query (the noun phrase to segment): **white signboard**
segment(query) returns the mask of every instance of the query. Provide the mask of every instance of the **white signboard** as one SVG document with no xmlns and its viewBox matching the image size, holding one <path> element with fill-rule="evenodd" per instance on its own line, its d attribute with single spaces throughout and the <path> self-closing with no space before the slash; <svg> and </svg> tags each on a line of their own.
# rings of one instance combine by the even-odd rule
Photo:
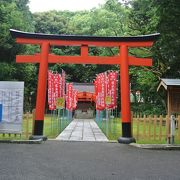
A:
<svg viewBox="0 0 180 180">
<path fill-rule="evenodd" d="M 22 125 L 23 111 L 23 107 L 24 87 L 24 82 L 20 82 L 4 81 L 0 81 L 0 133 L 21 133 L 22 131 Z"/>
</svg>

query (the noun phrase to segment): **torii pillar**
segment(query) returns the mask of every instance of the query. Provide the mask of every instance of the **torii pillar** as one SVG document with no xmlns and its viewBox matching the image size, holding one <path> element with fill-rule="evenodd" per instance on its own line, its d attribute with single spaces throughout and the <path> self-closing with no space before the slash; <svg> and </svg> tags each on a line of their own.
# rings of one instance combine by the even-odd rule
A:
<svg viewBox="0 0 180 180">
<path fill-rule="evenodd" d="M 34 136 L 31 138 L 37 139 L 41 138 L 45 139 L 43 135 L 44 113 L 45 109 L 46 93 L 47 81 L 48 63 L 56 63 L 79 64 L 113 64 L 120 65 L 121 87 L 121 94 L 122 128 L 122 136 L 118 140 L 119 143 L 123 143 L 128 144 L 136 140 L 132 137 L 131 126 L 130 96 L 129 77 L 129 69 L 128 71 L 130 65 L 141 66 L 152 66 L 152 59 L 144 58 L 138 58 L 128 55 L 128 47 L 151 47 L 154 41 L 158 38 L 159 34 L 154 34 L 142 36 L 124 37 L 105 37 L 87 36 L 65 35 L 54 35 L 35 33 L 31 33 L 19 31 L 11 29 L 10 32 L 12 36 L 16 38 L 16 42 L 23 44 L 37 44 L 41 46 L 41 50 L 40 54 L 30 55 L 16 55 L 16 63 L 40 63 L 38 79 L 38 83 L 36 105 L 36 109 L 34 129 Z M 79 56 L 59 56 L 49 53 L 49 49 L 52 45 L 63 46 L 80 46 L 81 52 Z M 94 47 L 119 47 L 119 54 L 116 56 L 105 57 L 99 56 L 89 56 L 88 48 L 93 46 Z"/>
</svg>

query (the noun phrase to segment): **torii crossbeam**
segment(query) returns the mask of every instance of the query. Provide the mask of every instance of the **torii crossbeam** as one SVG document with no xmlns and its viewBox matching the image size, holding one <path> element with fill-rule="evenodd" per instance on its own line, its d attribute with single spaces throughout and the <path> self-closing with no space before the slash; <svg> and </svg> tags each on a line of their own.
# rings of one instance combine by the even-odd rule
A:
<svg viewBox="0 0 180 180">
<path fill-rule="evenodd" d="M 34 129 L 34 134 L 35 138 L 43 136 L 43 130 L 44 114 L 46 97 L 47 75 L 48 67 L 48 63 L 86 64 L 113 64 L 120 65 L 121 101 L 122 127 L 122 136 L 117 140 L 121 143 L 128 143 L 135 142 L 135 140 L 132 136 L 131 127 L 130 97 L 129 76 L 129 65 L 140 66 L 152 66 L 152 59 L 142 58 L 138 58 L 128 55 L 128 47 L 151 47 L 154 41 L 158 38 L 159 34 L 154 34 L 141 36 L 123 37 L 104 37 L 72 35 L 54 35 L 35 33 L 31 33 L 19 31 L 11 29 L 10 32 L 13 37 L 16 38 L 16 42 L 22 44 L 37 44 L 41 46 L 41 51 L 39 54 L 31 55 L 16 55 L 16 63 L 38 63 L 40 64 L 39 68 L 38 83 L 36 103 L 36 111 Z M 81 48 L 81 52 L 79 56 L 59 56 L 49 53 L 49 48 L 54 45 L 61 46 L 78 46 Z M 97 56 L 89 56 L 88 47 L 119 47 L 119 54 L 116 56 L 107 57 Z"/>
</svg>

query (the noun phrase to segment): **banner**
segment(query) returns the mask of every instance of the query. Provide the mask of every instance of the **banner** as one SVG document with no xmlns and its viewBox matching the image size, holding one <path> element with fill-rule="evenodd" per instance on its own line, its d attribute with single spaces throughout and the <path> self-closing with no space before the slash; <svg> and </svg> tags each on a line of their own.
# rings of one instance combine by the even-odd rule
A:
<svg viewBox="0 0 180 180">
<path fill-rule="evenodd" d="M 66 91 L 67 89 L 66 94 L 66 110 L 67 108 L 70 112 L 71 111 L 73 107 L 72 106 L 72 89 L 73 91 L 72 87 L 72 83 L 67 83 Z"/>
<path fill-rule="evenodd" d="M 56 108 L 57 103 L 59 105 L 60 103 L 62 108 L 62 99 L 57 101 L 57 99 L 61 98 L 65 99 L 65 96 L 61 94 L 63 94 L 64 93 L 65 95 L 63 88 L 64 90 L 64 86 L 63 86 L 65 82 L 65 76 L 61 77 L 61 75 L 57 73 L 53 74 L 53 73 L 54 72 L 48 71 L 48 100 L 49 110 L 55 110 Z M 61 100 L 61 104 L 60 102 Z"/>
<path fill-rule="evenodd" d="M 108 94 L 111 98 L 111 103 L 106 107 L 114 109 L 117 105 L 117 99 L 116 101 L 117 95 L 117 72 L 111 72 L 108 74 L 109 84 L 108 82 L 109 90 L 109 94 Z"/>
<path fill-rule="evenodd" d="M 105 79 L 105 75 L 103 72 L 101 75 L 101 91 L 100 95 L 101 99 L 100 102 L 101 100 L 101 104 L 100 104 L 102 109 L 105 109 L 106 105 L 105 104 L 105 100 L 106 86 Z"/>
<path fill-rule="evenodd" d="M 66 83 L 66 102 L 65 100 L 66 104 L 66 109 L 70 108 L 69 107 L 69 101 L 68 97 L 69 91 L 69 83 Z"/>
<path fill-rule="evenodd" d="M 104 110 L 105 108 L 105 75 L 102 73 L 98 75 L 96 81 L 97 85 L 97 89 L 96 102 L 96 109 L 99 110 Z"/>
<path fill-rule="evenodd" d="M 49 70 L 48 72 L 48 104 L 51 104 L 52 102 L 52 82 L 51 80 L 52 76 L 51 78 L 52 74 Z"/>
<path fill-rule="evenodd" d="M 98 93 L 98 85 L 97 78 L 94 82 L 94 90 L 96 97 Z"/>
<path fill-rule="evenodd" d="M 54 76 L 52 72 L 50 71 L 48 71 L 48 100 L 49 110 L 55 110 L 56 106 L 55 104 L 55 100 L 54 85 Z"/>
<path fill-rule="evenodd" d="M 66 71 L 62 70 L 62 89 L 61 87 L 62 91 L 62 96 L 60 96 L 65 98 L 65 88 L 66 84 L 65 79 L 65 72 Z"/>
<path fill-rule="evenodd" d="M 0 84 L 0 133 L 22 133 L 22 126 L 23 112 L 23 108 L 24 88 L 24 82 L 15 82 L 1 81 Z"/>
<path fill-rule="evenodd" d="M 105 98 L 105 102 L 108 108 L 108 105 L 110 105 L 112 101 L 111 98 L 111 96 L 106 96 Z"/>
<path fill-rule="evenodd" d="M 73 90 L 73 99 L 72 97 L 73 103 L 72 102 L 73 106 L 73 110 L 75 110 L 77 106 L 78 95 L 78 91 L 74 89 Z"/>
<path fill-rule="evenodd" d="M 60 96 L 61 92 L 60 94 L 61 86 L 60 88 L 61 75 L 56 73 L 55 75 L 54 73 L 54 90 L 55 100 L 60 97 Z"/>
<path fill-rule="evenodd" d="M 59 109 L 63 109 L 65 106 L 65 101 L 63 97 L 60 97 L 56 99 L 56 108 Z"/>
<path fill-rule="evenodd" d="M 96 89 L 95 88 L 96 92 L 95 94 L 96 96 L 96 109 L 99 110 L 100 110 L 100 95 L 101 89 L 100 84 L 101 86 L 100 78 L 99 74 L 96 78 L 96 81 L 95 82 L 97 87 L 95 87 Z"/>
<path fill-rule="evenodd" d="M 110 108 L 115 108 L 117 105 L 116 99 L 117 97 L 117 74 L 118 76 L 117 72 L 104 72 L 106 73 L 101 73 L 97 75 L 96 80 L 94 82 L 95 89 L 96 103 L 96 109 L 99 110 L 104 110 L 105 108 L 112 109 Z"/>
<path fill-rule="evenodd" d="M 62 77 L 59 73 L 58 81 L 59 80 L 58 94 L 58 97 L 62 97 Z"/>
</svg>

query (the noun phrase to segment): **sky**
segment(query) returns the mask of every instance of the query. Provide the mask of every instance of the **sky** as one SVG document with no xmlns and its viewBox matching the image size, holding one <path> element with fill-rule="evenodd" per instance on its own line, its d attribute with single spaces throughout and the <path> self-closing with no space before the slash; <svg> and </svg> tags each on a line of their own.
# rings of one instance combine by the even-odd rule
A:
<svg viewBox="0 0 180 180">
<path fill-rule="evenodd" d="M 95 7 L 98 7 L 99 4 L 104 4 L 105 2 L 105 0 L 30 0 L 29 6 L 32 13 L 33 12 L 40 12 L 52 10 L 65 10 L 74 11 L 85 10 L 89 10 Z"/>
</svg>

